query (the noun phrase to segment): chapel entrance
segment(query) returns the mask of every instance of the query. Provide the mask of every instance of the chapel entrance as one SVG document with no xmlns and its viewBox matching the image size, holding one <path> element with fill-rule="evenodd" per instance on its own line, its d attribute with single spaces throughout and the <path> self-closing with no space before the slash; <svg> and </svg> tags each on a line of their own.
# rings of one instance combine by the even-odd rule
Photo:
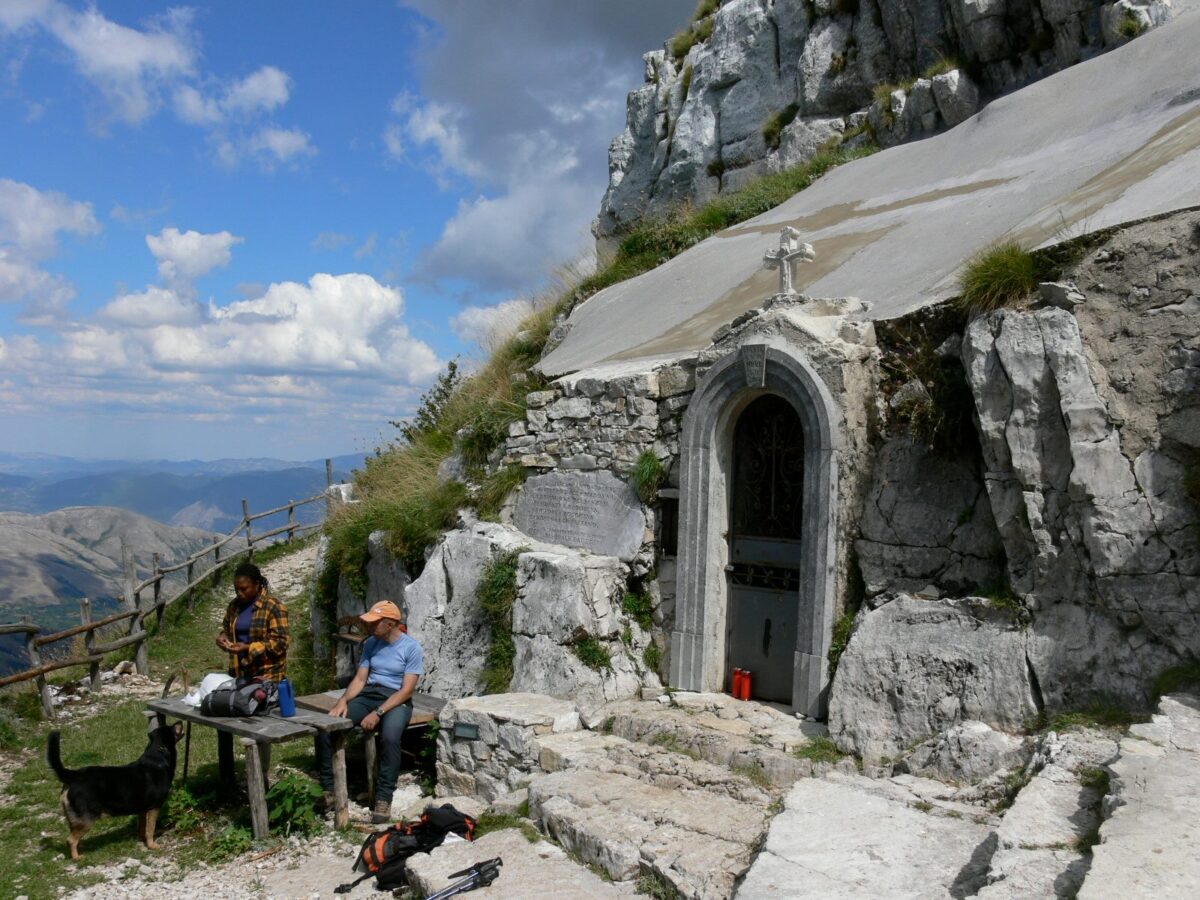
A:
<svg viewBox="0 0 1200 900">
<path fill-rule="evenodd" d="M 749 669 L 753 673 L 752 696 L 757 699 L 793 704 L 793 663 L 797 651 L 804 475 L 804 440 L 800 417 L 789 401 L 770 393 L 753 400 L 740 414 L 734 429 L 729 523 L 728 608 L 726 636 L 725 688 L 728 692 L 733 668 Z"/>
</svg>

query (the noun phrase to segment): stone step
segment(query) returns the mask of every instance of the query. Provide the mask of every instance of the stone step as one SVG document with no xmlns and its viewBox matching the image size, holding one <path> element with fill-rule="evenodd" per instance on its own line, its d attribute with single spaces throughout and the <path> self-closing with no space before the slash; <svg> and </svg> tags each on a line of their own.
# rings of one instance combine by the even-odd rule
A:
<svg viewBox="0 0 1200 900">
<path fill-rule="evenodd" d="M 1151 723 L 1131 726 L 1128 736 L 1120 741 L 1120 756 L 1112 765 L 1112 793 L 1105 803 L 1111 814 L 1099 831 L 1100 843 L 1092 849 L 1092 864 L 1078 895 L 1081 900 L 1124 900 L 1131 897 L 1194 898 L 1200 888 L 1200 857 L 1195 850 L 1200 837 L 1200 737 L 1200 695 L 1176 694 L 1164 697 Z"/>
<path fill-rule="evenodd" d="M 619 764 L 595 754 L 591 758 L 599 767 L 569 768 L 534 778 L 528 787 L 530 813 L 543 831 L 582 861 L 602 869 L 618 882 L 649 876 L 668 884 L 683 898 L 729 898 L 737 880 L 747 870 L 765 834 L 770 814 L 769 804 L 744 802 L 727 794 L 677 783 L 668 787 L 621 772 Z"/>
<path fill-rule="evenodd" d="M 765 808 L 773 799 L 774 787 L 756 770 L 735 771 L 721 765 L 696 758 L 692 755 L 662 747 L 630 741 L 613 734 L 581 731 L 540 737 L 534 741 L 540 768 L 549 773 L 577 769 L 613 772 L 660 788 L 702 790 L 724 795 L 737 801 Z"/>
<path fill-rule="evenodd" d="M 451 875 L 477 863 L 497 857 L 503 859 L 499 877 L 482 893 L 492 900 L 586 900 L 632 896 L 635 892 L 633 885 L 609 883 L 592 871 L 570 859 L 564 850 L 545 840 L 531 843 L 519 829 L 505 829 L 486 834 L 474 842 L 456 842 L 443 844 L 428 854 L 414 854 L 407 864 L 408 881 L 418 897 L 428 896 L 452 883 Z"/>
<path fill-rule="evenodd" d="M 816 737 L 828 735 L 827 729 L 818 723 L 802 721 L 767 704 L 737 700 L 726 694 L 675 692 L 656 701 L 623 701 L 606 706 L 606 730 L 619 737 L 688 754 L 747 775 L 785 789 L 797 780 L 830 768 L 795 756 L 795 752 Z M 852 760 L 844 760 L 841 766 L 850 772 L 857 771 Z"/>
<path fill-rule="evenodd" d="M 835 780 L 818 778 L 798 780 L 784 800 L 784 809 L 773 821 L 764 847 L 734 895 L 740 900 L 773 900 L 784 897 L 817 897 L 827 900 L 886 898 L 896 900 L 970 896 L 983 885 L 995 837 L 989 828 L 970 819 L 929 814 L 903 801 L 880 795 L 876 781 L 862 776 L 844 776 Z"/>
</svg>

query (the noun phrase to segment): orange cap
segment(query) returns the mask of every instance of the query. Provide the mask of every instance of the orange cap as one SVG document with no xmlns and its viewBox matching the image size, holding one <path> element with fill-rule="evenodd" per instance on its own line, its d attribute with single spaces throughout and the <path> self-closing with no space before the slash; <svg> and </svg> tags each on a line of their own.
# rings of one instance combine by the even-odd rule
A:
<svg viewBox="0 0 1200 900">
<path fill-rule="evenodd" d="M 403 616 L 397 606 L 393 603 L 389 601 L 380 601 L 374 605 L 371 609 L 360 617 L 365 622 L 371 623 L 383 619 L 392 619 L 398 622 L 403 621 Z"/>
</svg>

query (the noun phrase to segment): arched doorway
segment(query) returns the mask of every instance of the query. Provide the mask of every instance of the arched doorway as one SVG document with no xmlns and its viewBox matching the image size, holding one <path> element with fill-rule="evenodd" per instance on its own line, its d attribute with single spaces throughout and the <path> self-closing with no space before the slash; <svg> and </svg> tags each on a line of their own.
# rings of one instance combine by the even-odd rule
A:
<svg viewBox="0 0 1200 900">
<path fill-rule="evenodd" d="M 795 572 L 782 577 L 798 582 L 794 590 L 785 584 L 781 594 L 795 606 L 794 618 L 772 615 L 769 635 L 764 618 L 747 618 L 747 642 L 756 636 L 760 651 L 766 635 L 771 669 L 792 648 L 791 689 L 782 691 L 783 701 L 809 717 L 824 718 L 829 682 L 827 656 L 836 601 L 837 467 L 841 444 L 841 416 L 827 388 L 798 349 L 777 337 L 760 344 L 744 344 L 715 362 L 699 382 L 683 417 L 680 439 L 680 493 L 676 607 L 671 647 L 670 684 L 686 691 L 727 691 L 730 672 L 730 628 L 741 629 L 730 621 L 732 588 L 730 576 L 739 574 L 731 539 L 750 554 L 757 538 L 796 540 L 795 526 L 781 538 L 755 532 L 756 525 L 734 526 L 735 442 L 740 422 L 752 436 L 755 420 L 771 419 L 771 408 L 782 415 L 778 402 L 790 407 L 799 423 L 800 441 L 787 440 L 801 459 L 800 502 L 787 504 L 799 513 L 799 542 L 768 552 L 758 543 L 767 563 L 788 562 L 788 547 L 795 549 Z M 776 465 L 793 473 L 796 457 L 788 452 Z M 759 673 L 752 662 L 757 694 L 765 697 Z M 778 629 L 785 619 L 793 630 L 786 638 Z M 742 416 L 761 401 L 764 405 L 748 419 Z M 777 668 L 787 674 L 786 663 Z"/>
<path fill-rule="evenodd" d="M 734 427 L 730 499 L 729 560 L 727 567 L 729 607 L 726 622 L 726 674 L 738 667 L 752 671 L 753 698 L 792 704 L 794 657 L 797 645 L 804 474 L 803 428 L 797 411 L 782 397 L 768 394 L 751 401 L 739 416 Z"/>
</svg>

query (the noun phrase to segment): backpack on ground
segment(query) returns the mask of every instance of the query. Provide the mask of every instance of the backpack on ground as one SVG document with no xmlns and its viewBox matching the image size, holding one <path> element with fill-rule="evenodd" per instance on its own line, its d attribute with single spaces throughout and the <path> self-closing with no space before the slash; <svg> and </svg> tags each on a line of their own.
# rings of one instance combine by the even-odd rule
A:
<svg viewBox="0 0 1200 900">
<path fill-rule="evenodd" d="M 406 864 L 409 857 L 418 852 L 428 853 L 443 842 L 447 834 L 452 833 L 472 841 L 477 823 L 475 819 L 459 811 L 448 803 L 440 807 L 428 806 L 420 818 L 412 822 L 400 822 L 387 829 L 370 834 L 364 842 L 352 869 L 364 873 L 355 881 L 338 886 L 334 893 L 348 893 L 359 883 L 373 876 L 377 878 L 376 889 L 382 891 L 405 887 Z"/>
</svg>

